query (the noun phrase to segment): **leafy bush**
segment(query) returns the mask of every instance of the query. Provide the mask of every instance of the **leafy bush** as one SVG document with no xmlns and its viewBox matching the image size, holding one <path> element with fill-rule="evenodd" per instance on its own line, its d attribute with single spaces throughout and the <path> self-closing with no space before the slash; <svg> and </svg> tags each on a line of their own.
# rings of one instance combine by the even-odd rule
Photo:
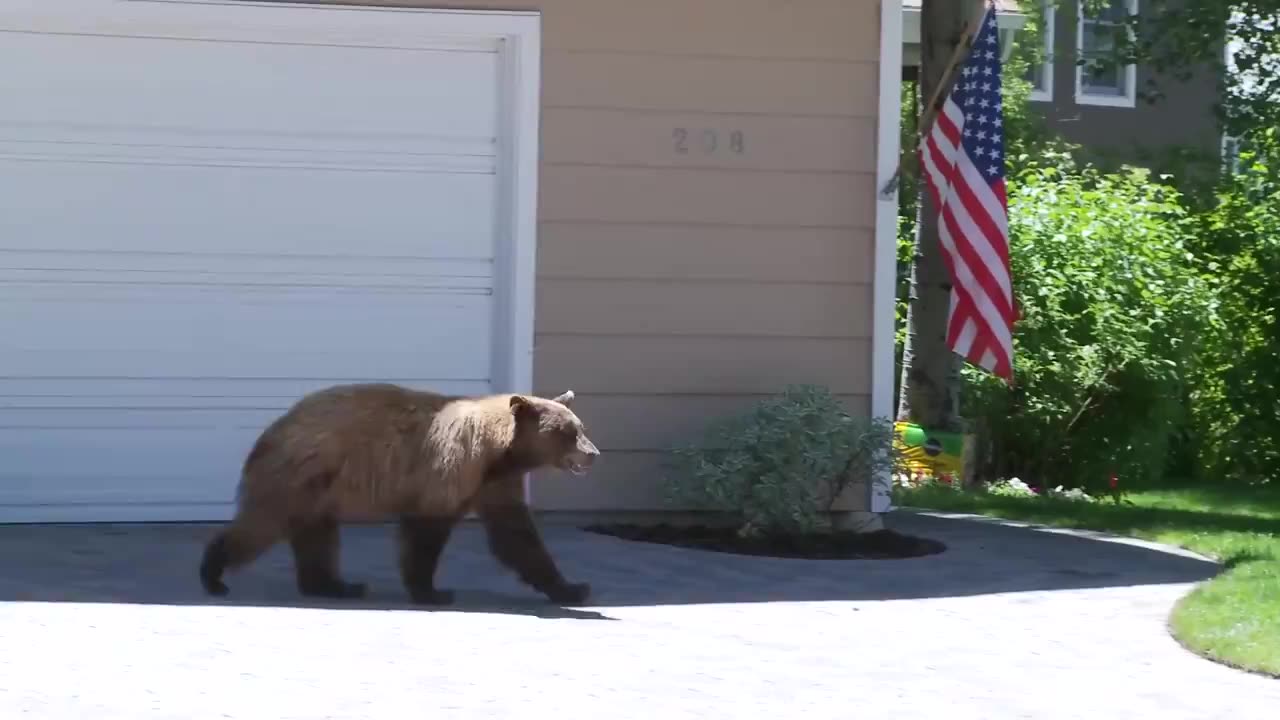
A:
<svg viewBox="0 0 1280 720">
<path fill-rule="evenodd" d="M 826 513 L 838 497 L 854 483 L 892 468 L 897 453 L 891 448 L 892 426 L 886 419 L 861 422 L 854 419 L 825 388 L 809 385 L 789 386 L 781 395 L 764 399 L 745 412 L 712 424 L 699 442 L 673 450 L 678 470 L 667 478 L 667 500 L 687 506 L 726 513 L 736 518 L 742 535 L 818 531 L 825 525 Z"/>
<path fill-rule="evenodd" d="M 1220 320 L 1210 341 L 1205 343 L 1203 364 L 1196 369 L 1190 394 L 1194 433 L 1202 472 L 1213 477 L 1228 476 L 1247 482 L 1268 482 L 1280 473 L 1280 364 L 1276 364 L 1276 348 L 1280 348 L 1280 131 L 1270 128 L 1252 137 L 1252 147 L 1242 154 L 1240 170 L 1225 177 L 1213 208 L 1197 218 L 1199 252 L 1209 259 L 1208 274 L 1219 285 Z"/>
<path fill-rule="evenodd" d="M 1162 476 L 1172 439 L 1183 418 L 1184 380 L 1216 309 L 1213 285 L 1201 275 L 1188 241 L 1191 227 L 1176 189 L 1152 180 L 1146 171 L 1135 168 L 1112 174 L 1076 167 L 1067 157 L 1050 157 L 1022 168 L 1010 182 L 1011 265 L 1022 316 L 1015 329 L 1015 387 L 1011 391 L 999 381 L 968 366 L 964 372 L 963 412 L 993 444 L 998 465 L 987 472 L 996 477 L 1020 476 L 1039 486 L 1098 487 L 1114 472 L 1136 483 Z"/>
</svg>

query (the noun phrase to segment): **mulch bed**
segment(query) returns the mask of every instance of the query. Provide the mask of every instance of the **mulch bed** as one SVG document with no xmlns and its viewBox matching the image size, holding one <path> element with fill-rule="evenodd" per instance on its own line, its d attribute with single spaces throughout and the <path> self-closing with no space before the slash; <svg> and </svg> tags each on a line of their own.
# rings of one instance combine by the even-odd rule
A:
<svg viewBox="0 0 1280 720">
<path fill-rule="evenodd" d="M 628 540 L 654 543 L 726 553 L 796 559 L 901 559 L 919 557 L 943 552 L 946 548 L 942 542 L 903 534 L 888 529 L 864 533 L 849 531 L 807 534 L 774 535 L 759 537 L 739 537 L 733 527 L 669 525 L 604 524 L 586 526 L 584 530 Z"/>
</svg>

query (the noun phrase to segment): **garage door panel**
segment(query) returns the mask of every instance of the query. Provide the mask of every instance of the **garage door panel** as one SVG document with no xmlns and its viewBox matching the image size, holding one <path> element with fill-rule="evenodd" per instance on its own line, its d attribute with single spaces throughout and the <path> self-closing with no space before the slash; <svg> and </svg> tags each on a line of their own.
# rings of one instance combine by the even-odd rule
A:
<svg viewBox="0 0 1280 720">
<path fill-rule="evenodd" d="M 189 427 L 189 423 L 162 423 L 158 417 L 144 432 L 134 427 L 102 427 L 87 423 L 74 427 L 35 427 L 5 430 L 0 436 L 0 451 L 19 460 L 6 469 L 0 487 L 0 505 L 21 506 L 40 505 L 130 503 L 231 503 L 241 463 L 258 432 L 248 428 Z M 197 473 L 203 481 L 193 485 L 189 476 Z M 74 455 L 67 452 L 68 443 L 77 447 Z"/>
<path fill-rule="evenodd" d="M 240 287 L 230 291 L 203 291 L 194 289 L 102 288 L 73 295 L 44 287 L 16 285 L 0 296 L 0 345 L 6 357 L 6 375 L 129 377 L 288 377 L 303 374 L 334 377 L 373 376 L 486 379 L 490 376 L 491 335 L 486 331 L 492 311 L 490 295 L 442 297 L 424 293 L 291 292 Z"/>
<path fill-rule="evenodd" d="M 338 383 L 384 381 L 457 395 L 490 392 L 502 338 L 495 337 L 500 218 L 512 208 L 498 135 L 514 131 L 504 117 L 508 67 L 498 35 L 512 31 L 511 18 L 494 17 L 492 33 L 481 38 L 475 16 L 461 16 L 210 3 L 28 3 L 0 0 L 0 64 L 25 70 L 0 75 L 0 302 L 0 520 L 183 520 L 225 516 L 244 457 L 264 426 L 307 392 Z"/>
<path fill-rule="evenodd" d="M 348 245 L 346 254 L 320 255 L 180 251 L 160 252 L 156 251 L 26 250 L 0 248 L 0 278 L 4 283 L 28 285 L 21 293 L 36 292 L 43 288 L 56 294 L 60 284 L 83 288 L 99 286 L 112 287 L 154 285 L 158 284 L 218 287 L 232 286 L 265 289 L 345 288 L 350 290 L 415 291 L 426 293 L 488 293 L 493 287 L 493 269 L 490 259 L 421 258 L 349 254 L 354 250 Z"/>
<path fill-rule="evenodd" d="M 0 244 L 14 250 L 109 250 L 118 253 L 140 251 L 179 253 L 211 248 L 223 253 L 334 255 L 343 259 L 367 254 L 405 258 L 491 259 L 495 249 L 496 176 L 478 174 L 411 174 L 399 173 L 137 166 L 14 160 L 0 156 Z"/>
<path fill-rule="evenodd" d="M 107 127 L 135 124 L 193 130 L 214 128 L 233 133 L 285 135 L 317 133 L 336 135 L 470 136 L 495 137 L 499 96 L 493 92 L 501 68 L 495 46 L 487 52 L 412 50 L 309 44 L 304 34 L 291 43 L 197 41 L 130 36 L 57 35 L 38 32 L 7 34 L 0 48 L 0 65 L 19 68 L 38 61 L 41 72 L 4 74 L 0 84 L 6 94 L 6 115 L 10 122 L 36 124 L 50 120 L 77 121 Z M 405 65 L 414 67 L 414 92 L 404 92 Z M 50 94 L 49 87 L 73 87 L 74 93 Z M 279 103 L 281 91 L 287 88 L 289 104 Z M 434 62 L 431 56 L 447 55 L 448 62 Z M 140 25 L 135 34 L 145 35 L 147 28 Z"/>
<path fill-rule="evenodd" d="M 486 391 L 487 380 L 447 379 L 389 375 L 362 374 L 352 376 L 265 378 L 145 378 L 0 377 L 0 411 L 14 412 L 25 409 L 112 411 L 123 409 L 161 410 L 178 409 L 212 410 L 258 408 L 283 409 L 305 394 L 334 384 L 372 381 L 394 382 L 410 387 L 449 394 L 470 394 Z M 55 423 L 54 427 L 74 427 L 75 416 L 70 414 Z M 21 418 L 11 418 L 6 427 L 11 430 L 23 428 Z"/>
</svg>

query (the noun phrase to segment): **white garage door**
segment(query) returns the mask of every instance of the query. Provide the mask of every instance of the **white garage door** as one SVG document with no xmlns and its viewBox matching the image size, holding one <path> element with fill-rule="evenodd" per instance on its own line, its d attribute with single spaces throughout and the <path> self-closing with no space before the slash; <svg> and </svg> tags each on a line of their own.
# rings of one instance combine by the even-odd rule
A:
<svg viewBox="0 0 1280 720">
<path fill-rule="evenodd" d="M 306 391 L 341 381 L 387 380 L 450 393 L 526 388 L 529 333 L 521 314 L 531 298 L 531 169 L 529 97 L 536 98 L 536 17 L 276 5 L 96 0 L 0 0 L 0 171 L 0 521 L 195 520 L 227 518 L 243 456 L 265 424 Z"/>
</svg>

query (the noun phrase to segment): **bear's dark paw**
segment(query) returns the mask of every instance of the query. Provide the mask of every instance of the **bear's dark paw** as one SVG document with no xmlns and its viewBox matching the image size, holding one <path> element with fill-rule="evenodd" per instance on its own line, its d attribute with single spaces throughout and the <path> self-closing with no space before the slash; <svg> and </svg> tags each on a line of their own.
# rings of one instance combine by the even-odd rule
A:
<svg viewBox="0 0 1280 720">
<path fill-rule="evenodd" d="M 229 592 L 229 587 L 220 580 L 206 577 L 201 577 L 202 585 L 208 595 L 219 597 L 226 596 Z"/>
<path fill-rule="evenodd" d="M 544 593 L 550 601 L 558 604 L 575 605 L 584 603 L 591 596 L 591 586 L 587 583 L 573 583 L 563 582 L 545 589 Z"/>
<path fill-rule="evenodd" d="M 333 599 L 354 599 L 363 598 L 368 592 L 367 584 L 363 583 L 346 582 L 338 580 L 322 581 L 300 583 L 298 588 L 300 593 L 306 596 Z"/>
<path fill-rule="evenodd" d="M 411 590 L 410 597 L 412 604 L 433 606 L 452 605 L 455 599 L 455 593 L 450 590 L 434 589 Z"/>
</svg>

